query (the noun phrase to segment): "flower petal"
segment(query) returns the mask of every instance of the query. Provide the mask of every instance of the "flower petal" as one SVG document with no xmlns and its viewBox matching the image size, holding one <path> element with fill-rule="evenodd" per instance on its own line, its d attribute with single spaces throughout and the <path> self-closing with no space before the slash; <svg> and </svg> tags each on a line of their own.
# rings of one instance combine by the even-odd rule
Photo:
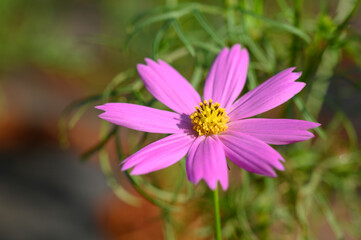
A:
<svg viewBox="0 0 361 240">
<path fill-rule="evenodd" d="M 289 68 L 279 73 L 249 92 L 244 95 L 231 106 L 231 111 L 229 115 L 232 120 L 234 120 L 251 117 L 256 115 L 267 111 L 274 108 L 287 101 L 300 91 L 302 90 L 306 83 L 300 82 L 294 82 L 299 78 L 302 73 L 292 72 L 295 68 Z"/>
<path fill-rule="evenodd" d="M 192 183 L 196 184 L 202 179 L 204 179 L 210 188 L 214 191 L 217 186 L 217 182 L 218 180 L 225 191 L 228 187 L 228 173 L 227 164 L 222 144 L 217 137 L 213 137 L 209 136 L 207 137 L 203 136 L 197 138 L 193 143 L 190 149 L 187 157 L 186 166 L 187 174 L 188 178 Z"/>
<path fill-rule="evenodd" d="M 224 134 L 220 135 L 219 138 L 224 145 L 224 150 L 227 157 L 233 162 L 240 167 L 250 172 L 271 177 L 276 177 L 275 171 L 271 168 L 275 168 L 279 170 L 284 170 L 284 167 L 279 160 L 284 161 L 281 155 L 275 150 L 271 147 L 265 143 L 251 136 L 244 134 L 232 131 L 228 131 Z"/>
<path fill-rule="evenodd" d="M 99 117 L 109 122 L 122 126 L 140 131 L 156 133 L 172 133 L 183 132 L 189 129 L 192 129 L 192 125 L 190 119 L 181 115 L 176 113 L 152 108 L 133 104 L 125 103 L 108 103 L 103 105 L 95 107 L 98 109 L 105 111 L 105 112 L 99 115 Z"/>
<path fill-rule="evenodd" d="M 123 171 L 128 169 L 134 167 L 131 173 L 133 175 L 137 175 L 144 174 L 165 168 L 177 162 L 186 155 L 191 145 L 194 140 L 194 136 L 183 134 L 178 133 L 166 137 L 148 145 L 126 159 L 121 163 L 123 164 L 122 169 Z"/>
<path fill-rule="evenodd" d="M 234 121 L 229 124 L 228 130 L 246 134 L 254 137 L 259 139 L 264 142 L 270 144 L 280 145 L 293 143 L 295 142 L 304 141 L 314 137 L 314 135 L 306 130 L 320 126 L 320 124 L 312 122 L 300 120 L 290 119 L 270 119 L 254 118 L 252 119 L 247 119 Z"/>
<path fill-rule="evenodd" d="M 179 113 L 190 114 L 195 111 L 195 106 L 197 106 L 201 100 L 200 96 L 197 92 L 185 78 L 179 74 L 176 70 L 166 63 L 158 59 L 158 63 L 150 59 L 145 59 L 147 65 L 139 64 L 137 65 L 137 69 L 139 74 L 143 81 L 147 90 L 157 99 L 165 105 L 171 109 Z"/>
<path fill-rule="evenodd" d="M 211 99 L 221 104 L 222 107 L 228 109 L 241 92 L 245 84 L 249 60 L 249 55 L 247 49 L 241 49 L 240 45 L 236 43 L 229 51 L 226 47 L 220 52 L 213 64 L 205 82 L 204 93 L 204 99 Z"/>
</svg>

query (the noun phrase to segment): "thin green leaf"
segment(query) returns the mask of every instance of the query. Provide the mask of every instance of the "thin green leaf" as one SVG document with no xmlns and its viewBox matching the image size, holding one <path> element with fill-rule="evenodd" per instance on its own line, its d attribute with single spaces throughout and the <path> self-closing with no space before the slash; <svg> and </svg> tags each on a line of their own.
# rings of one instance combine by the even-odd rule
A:
<svg viewBox="0 0 361 240">
<path fill-rule="evenodd" d="M 167 54 L 163 57 L 166 62 L 171 63 L 180 58 L 184 57 L 188 55 L 188 51 L 186 47 L 181 47 Z"/>
<path fill-rule="evenodd" d="M 305 105 L 302 100 L 299 96 L 295 96 L 293 99 L 294 103 L 295 103 L 297 108 L 299 109 L 305 118 L 307 120 L 312 122 L 316 122 L 316 121 L 308 112 L 305 106 Z M 326 139 L 326 135 L 322 128 L 320 127 L 314 129 L 321 138 L 325 140 Z"/>
<path fill-rule="evenodd" d="M 357 11 L 360 4 L 361 4 L 361 0 L 355 0 L 351 9 L 349 9 L 349 13 L 344 15 L 346 16 L 344 18 L 340 23 L 335 31 L 334 38 L 334 40 L 338 38 L 339 37 L 339 33 L 345 28 L 350 20 L 354 15 Z"/>
<path fill-rule="evenodd" d="M 197 9 L 193 11 L 193 13 L 195 17 L 200 24 L 204 29 L 214 40 L 216 42 L 222 47 L 226 46 L 225 45 L 225 44 L 221 38 L 212 27 L 206 20 L 198 10 Z"/>
<path fill-rule="evenodd" d="M 338 222 L 332 211 L 331 207 L 328 204 L 326 200 L 322 195 L 322 194 L 318 192 L 315 196 L 316 201 L 320 207 L 325 216 L 327 221 L 331 227 L 334 232 L 336 237 L 338 240 L 342 240 L 344 239 L 344 235 Z"/>
<path fill-rule="evenodd" d="M 70 119 L 68 123 L 68 126 L 70 129 L 73 128 L 80 119 L 82 115 L 86 112 L 87 109 L 88 111 L 89 106 L 85 105 L 81 107 L 80 107 L 77 112 L 73 114 L 73 115 Z"/>
<path fill-rule="evenodd" d="M 295 66 L 296 62 L 296 59 L 300 49 L 300 44 L 299 40 L 296 35 L 293 35 L 292 37 L 292 41 L 290 49 L 290 60 L 289 62 L 290 66 Z M 296 28 L 300 28 L 301 20 L 301 16 L 303 1 L 301 0 L 296 0 L 294 1 L 293 14 L 293 26 Z"/>
<path fill-rule="evenodd" d="M 173 225 L 173 221 L 171 215 L 168 210 L 164 210 L 162 211 L 163 223 L 164 221 L 163 227 L 164 235 L 165 239 L 170 240 L 176 240 L 175 231 Z"/>
<path fill-rule="evenodd" d="M 307 212 L 305 208 L 303 200 L 298 198 L 295 206 L 297 219 L 299 223 L 302 233 L 302 239 L 312 239 L 310 230 L 309 225 L 309 223 L 307 219 Z"/>
<path fill-rule="evenodd" d="M 130 175 L 128 171 L 123 171 L 130 182 L 140 195 L 141 195 L 147 200 L 157 206 L 165 210 L 174 211 L 176 211 L 180 209 L 176 207 L 171 204 L 161 201 L 147 193 L 143 188 L 143 187 L 139 182 L 139 178 L 137 182 L 137 176 L 134 176 Z M 120 147 L 120 139 L 118 134 L 115 135 L 115 140 L 116 152 L 118 156 L 118 159 L 124 159 L 124 155 Z M 145 138 L 142 138 L 141 142 L 144 142 Z"/>
<path fill-rule="evenodd" d="M 152 57 L 155 61 L 158 57 L 159 46 L 163 37 L 171 22 L 171 20 L 167 20 L 169 21 L 166 21 L 157 33 L 154 39 L 152 49 Z"/>
<path fill-rule="evenodd" d="M 114 193 L 118 198 L 126 203 L 127 203 L 134 206 L 139 206 L 140 204 L 140 200 L 139 198 L 134 196 L 127 191 L 119 184 L 114 176 L 109 160 L 107 151 L 104 149 L 99 152 L 99 160 L 102 171 L 106 178 L 108 186 L 112 189 Z"/>
<path fill-rule="evenodd" d="M 271 73 L 272 72 L 275 70 L 276 66 L 276 53 L 273 45 L 268 41 L 264 41 L 263 44 L 267 57 L 266 57 L 268 61 L 268 65 L 269 67 L 265 69 L 269 69 Z"/>
<path fill-rule="evenodd" d="M 194 3 L 194 8 L 197 9 L 201 12 L 208 14 L 216 15 L 220 15 L 223 16 L 224 14 L 224 10 L 220 7 L 212 5 L 203 4 L 199 3 Z"/>
<path fill-rule="evenodd" d="M 176 19 L 174 19 L 172 23 L 173 23 L 173 27 L 174 27 L 178 36 L 185 46 L 191 55 L 192 56 L 194 57 L 195 55 L 195 50 L 191 44 L 181 28 L 181 27 Z"/>
<path fill-rule="evenodd" d="M 221 48 L 211 43 L 204 42 L 198 41 L 192 41 L 192 44 L 199 48 L 203 49 L 209 52 L 211 52 L 215 54 L 218 54 L 221 50 Z"/>
<path fill-rule="evenodd" d="M 126 40 L 125 46 L 129 46 L 128 45 L 130 41 L 139 31 L 145 27 L 158 22 L 168 20 L 177 19 L 187 14 L 191 13 L 194 7 L 193 5 L 188 5 L 178 10 L 167 12 L 163 14 L 157 15 L 149 18 L 139 23 L 136 23 L 132 28 Z"/>
<path fill-rule="evenodd" d="M 269 61 L 266 56 L 264 52 L 256 42 L 250 36 L 246 35 L 243 36 L 244 43 L 248 48 L 252 54 L 254 56 L 255 56 L 258 61 L 262 64 L 263 70 L 264 68 L 267 72 L 271 72 L 272 66 L 273 65 L 269 64 Z"/>
<path fill-rule="evenodd" d="M 98 94 L 100 95 L 95 95 L 87 98 L 76 101 L 66 107 L 63 111 L 59 119 L 58 124 L 58 138 L 61 146 L 64 148 L 68 147 L 69 143 L 68 140 L 68 136 L 67 136 L 69 128 L 68 125 L 68 118 L 71 113 L 77 109 L 82 107 L 84 106 L 88 106 L 89 104 L 99 100 L 102 98 L 102 94 Z"/>
<path fill-rule="evenodd" d="M 242 227 L 243 232 L 241 233 L 244 234 L 245 239 L 255 240 L 258 239 L 252 228 L 250 223 L 250 219 L 248 217 L 246 210 L 247 202 L 249 199 L 250 186 L 249 179 L 249 173 L 245 171 L 243 171 L 242 176 L 242 188 L 240 189 L 241 195 L 241 196 L 238 202 L 237 214 L 237 218 Z"/>
<path fill-rule="evenodd" d="M 225 14 L 227 25 L 227 32 L 231 41 L 233 42 L 237 42 L 236 29 L 236 17 L 235 10 L 236 4 L 235 2 L 230 0 L 231 1 L 226 1 L 226 10 Z"/>
<path fill-rule="evenodd" d="M 326 49 L 323 55 L 315 76 L 310 83 L 310 85 L 308 85 L 309 91 L 306 102 L 306 107 L 310 115 L 317 117 L 320 112 L 325 99 L 330 82 L 336 68 L 340 60 L 340 56 L 341 52 L 339 49 Z"/>
<path fill-rule="evenodd" d="M 257 77 L 255 73 L 254 68 L 250 66 L 248 69 L 247 78 L 248 76 L 248 81 L 246 82 L 247 84 L 248 89 L 251 90 L 255 88 L 256 86 L 257 88 L 258 82 Z"/>
<path fill-rule="evenodd" d="M 90 157 L 97 152 L 102 149 L 109 140 L 110 138 L 114 136 L 117 131 L 118 126 L 114 126 L 112 130 L 107 133 L 109 134 L 107 134 L 101 139 L 99 143 L 98 143 L 87 151 L 81 155 L 81 160 L 84 161 L 88 160 L 89 158 Z"/>
<path fill-rule="evenodd" d="M 109 98 L 117 87 L 127 79 L 135 75 L 135 71 L 134 69 L 130 69 L 126 71 L 120 73 L 112 79 L 106 87 L 103 94 L 103 102 L 108 102 L 109 100 Z"/>
<path fill-rule="evenodd" d="M 159 14 L 160 13 L 165 12 L 170 10 L 169 6 L 165 5 L 161 5 L 150 9 L 150 10 L 145 11 L 137 15 L 131 20 L 130 25 L 133 26 L 137 25 L 138 23 L 139 22 L 145 18 L 150 16 Z"/>
<path fill-rule="evenodd" d="M 337 119 L 338 121 L 337 127 L 341 123 L 347 134 L 349 141 L 349 148 L 352 152 L 353 151 L 357 150 L 358 144 L 358 139 L 357 132 L 352 122 L 338 105 L 336 102 L 332 101 L 329 97 L 325 97 L 325 101 L 326 105 L 336 112 L 335 117 L 333 118 L 336 122 Z"/>
<path fill-rule="evenodd" d="M 135 176 L 130 175 L 128 171 L 125 171 L 125 173 L 128 179 L 132 184 L 135 189 L 146 199 L 150 202 L 158 206 L 163 209 L 165 209 L 171 211 L 179 211 L 179 208 L 172 205 L 159 200 L 153 197 L 145 191 L 143 190 L 142 186 L 138 183 L 134 177 Z"/>
<path fill-rule="evenodd" d="M 179 182 L 176 188 L 178 190 L 174 192 L 163 191 L 165 190 L 163 190 L 158 188 L 146 181 L 140 177 L 134 177 L 138 184 L 143 186 L 143 188 L 146 192 L 151 193 L 152 196 L 157 196 L 158 199 L 171 204 L 178 203 L 183 203 L 188 201 L 189 199 L 189 194 L 178 194 L 183 184 L 183 181 Z M 181 177 L 184 178 L 184 177 L 185 176 Z"/>
<path fill-rule="evenodd" d="M 254 13 L 240 8 L 236 8 L 242 13 L 251 16 L 260 20 L 269 25 L 273 27 L 281 30 L 287 32 L 291 33 L 299 37 L 305 41 L 306 43 L 310 43 L 311 42 L 311 38 L 303 31 L 300 29 L 293 26 L 289 24 L 271 19 Z"/>
<path fill-rule="evenodd" d="M 193 74 L 191 78 L 191 81 L 190 81 L 192 85 L 195 89 L 199 89 L 198 88 L 201 82 L 203 74 L 203 69 L 201 65 L 199 64 L 198 63 L 195 67 Z"/>
<path fill-rule="evenodd" d="M 284 0 L 277 0 L 277 3 L 281 10 L 281 13 L 287 18 L 291 19 L 293 15 L 292 12 L 292 8 L 289 7 L 288 3 Z"/>
</svg>

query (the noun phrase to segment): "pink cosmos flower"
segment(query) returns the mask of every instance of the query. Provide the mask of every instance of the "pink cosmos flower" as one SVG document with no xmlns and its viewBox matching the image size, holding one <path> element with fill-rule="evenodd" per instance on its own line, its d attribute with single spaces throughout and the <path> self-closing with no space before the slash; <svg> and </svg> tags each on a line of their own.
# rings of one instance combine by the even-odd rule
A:
<svg viewBox="0 0 361 240">
<path fill-rule="evenodd" d="M 301 120 L 281 119 L 249 118 L 274 108 L 287 101 L 304 88 L 305 83 L 295 81 L 300 77 L 301 73 L 293 72 L 294 68 L 287 69 L 279 73 L 236 100 L 245 84 L 249 59 L 248 51 L 237 44 L 230 49 L 224 48 L 219 54 L 213 64 L 205 82 L 203 97 L 203 103 L 200 96 L 187 80 L 168 64 L 160 60 L 156 61 L 145 59 L 146 65 L 138 64 L 137 69 L 147 89 L 155 98 L 175 112 L 171 112 L 127 103 L 108 103 L 95 107 L 104 111 L 99 117 L 112 123 L 136 130 L 154 133 L 161 133 L 170 135 L 147 146 L 130 156 L 122 162 L 122 171 L 133 168 L 131 175 L 139 175 L 162 169 L 174 164 L 187 155 L 186 168 L 188 179 L 196 185 L 203 178 L 210 188 L 214 190 L 219 182 L 224 190 L 228 188 L 228 171 L 226 158 L 247 171 L 257 174 L 272 177 L 277 177 L 274 169 L 285 170 L 282 164 L 284 160 L 280 154 L 268 144 L 281 145 L 308 140 L 314 135 L 306 130 L 320 126 L 320 124 Z"/>
</svg>

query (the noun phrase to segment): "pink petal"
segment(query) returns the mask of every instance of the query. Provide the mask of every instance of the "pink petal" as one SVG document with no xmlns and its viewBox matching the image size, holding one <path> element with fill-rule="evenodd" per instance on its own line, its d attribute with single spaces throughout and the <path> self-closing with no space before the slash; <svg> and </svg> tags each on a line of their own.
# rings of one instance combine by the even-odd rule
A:
<svg viewBox="0 0 361 240">
<path fill-rule="evenodd" d="M 105 111 L 105 112 L 99 115 L 99 117 L 109 122 L 122 126 L 140 131 L 156 133 L 172 133 L 183 132 L 193 127 L 189 118 L 184 117 L 179 114 L 173 112 L 165 111 L 143 106 L 133 104 L 123 103 L 108 103 L 103 105 L 95 107 L 98 109 Z"/>
<path fill-rule="evenodd" d="M 165 105 L 171 109 L 179 113 L 190 114 L 195 111 L 195 106 L 197 106 L 201 100 L 200 96 L 195 89 L 191 86 L 189 82 L 174 69 L 166 63 L 158 59 L 158 63 L 150 59 L 145 59 L 147 65 L 139 64 L 137 65 L 137 69 L 139 74 L 143 81 L 147 90 L 157 99 Z"/>
<path fill-rule="evenodd" d="M 228 130 L 246 134 L 257 138 L 266 143 L 271 144 L 279 145 L 288 144 L 296 142 L 308 140 L 314 136 L 314 135 L 306 130 L 320 126 L 319 123 L 310 122 L 301 120 L 287 119 L 270 119 L 255 118 L 251 119 L 238 120 L 231 122 L 228 126 Z"/>
<path fill-rule="evenodd" d="M 131 173 L 133 175 L 137 175 L 144 174 L 165 168 L 177 162 L 186 155 L 191 145 L 194 140 L 194 136 L 183 134 L 177 133 L 164 138 L 148 145 L 126 159 L 121 163 L 123 164 L 122 169 L 123 171 L 128 169 L 134 167 Z"/>
<path fill-rule="evenodd" d="M 279 160 L 284 161 L 281 155 L 275 150 L 271 147 L 265 143 L 251 136 L 244 134 L 232 131 L 228 131 L 218 137 L 224 145 L 224 150 L 227 157 L 233 162 L 240 167 L 250 172 L 271 177 L 276 177 L 276 174 L 272 168 L 275 168 L 279 170 L 284 170 L 283 166 Z"/>
<path fill-rule="evenodd" d="M 228 109 L 241 92 L 244 86 L 246 79 L 247 71 L 249 60 L 249 55 L 246 49 L 241 50 L 241 46 L 239 44 L 235 44 L 229 51 L 227 47 L 221 51 L 214 62 L 205 82 L 204 93 L 204 99 L 211 99 L 221 104 L 222 107 Z"/>
<path fill-rule="evenodd" d="M 294 82 L 299 78 L 301 73 L 292 72 L 295 68 L 289 68 L 279 73 L 254 89 L 250 91 L 244 95 L 231 106 L 231 111 L 229 115 L 232 120 L 234 120 L 251 117 L 256 115 L 267 111 L 274 108 L 287 101 L 300 91 L 302 90 L 306 83 L 300 82 Z"/>
<path fill-rule="evenodd" d="M 187 158 L 186 165 L 186 169 L 189 181 L 196 184 L 202 179 L 204 179 L 210 188 L 214 191 L 217 186 L 217 182 L 218 180 L 225 191 L 228 187 L 228 172 L 227 165 L 223 148 L 222 144 L 217 137 L 213 136 L 209 136 L 207 137 L 203 136 L 197 138 L 193 143 L 189 151 Z"/>
</svg>

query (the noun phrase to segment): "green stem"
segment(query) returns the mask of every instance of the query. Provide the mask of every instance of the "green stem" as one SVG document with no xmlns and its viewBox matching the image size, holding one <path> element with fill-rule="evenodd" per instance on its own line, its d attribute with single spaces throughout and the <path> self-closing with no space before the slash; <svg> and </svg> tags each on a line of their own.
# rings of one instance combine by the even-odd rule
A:
<svg viewBox="0 0 361 240">
<path fill-rule="evenodd" d="M 219 205 L 218 188 L 216 188 L 213 192 L 214 207 L 215 225 L 215 232 L 216 240 L 220 240 L 222 239 L 221 230 L 221 223 L 220 216 Z"/>
<path fill-rule="evenodd" d="M 308 61 L 310 65 L 303 71 L 302 78 L 306 83 L 312 74 L 316 71 L 318 67 L 321 62 L 322 57 L 327 47 L 328 46 L 333 44 L 340 37 L 341 33 L 347 25 L 348 24 L 350 20 L 357 11 L 360 4 L 361 4 L 361 0 L 356 0 L 352 9 L 342 22 L 338 25 L 336 29 L 333 33 L 331 38 L 328 40 L 328 44 L 324 44 L 320 49 L 319 51 L 310 55 L 310 59 L 313 61 Z M 312 80 L 310 83 L 312 84 Z"/>
<path fill-rule="evenodd" d="M 293 25 L 294 27 L 299 28 L 300 26 L 301 16 L 303 0 L 295 0 L 294 3 L 294 8 Z M 298 36 L 294 35 L 292 37 L 291 55 L 290 62 L 290 66 L 295 66 L 296 62 L 297 54 L 300 49 L 299 38 Z"/>
</svg>

